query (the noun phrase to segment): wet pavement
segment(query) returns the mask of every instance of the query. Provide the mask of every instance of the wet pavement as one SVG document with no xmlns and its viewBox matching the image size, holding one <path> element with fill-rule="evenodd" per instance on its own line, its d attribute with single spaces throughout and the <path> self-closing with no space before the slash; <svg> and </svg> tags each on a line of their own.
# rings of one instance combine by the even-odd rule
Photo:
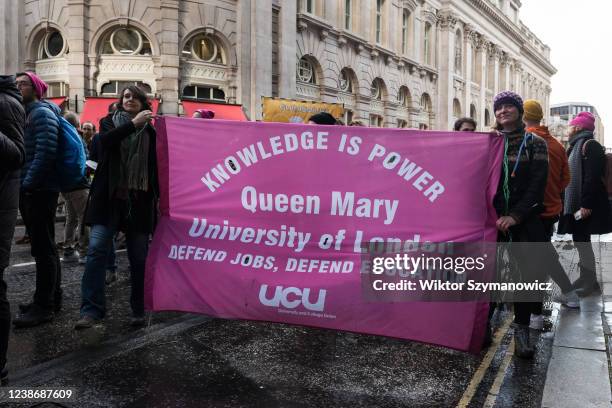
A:
<svg viewBox="0 0 612 408">
<path fill-rule="evenodd" d="M 420 343 L 375 336 L 271 323 L 215 319 L 204 316 L 172 312 L 152 314 L 149 327 L 136 329 L 129 326 L 129 291 L 127 258 L 123 250 L 119 254 L 120 280 L 107 289 L 109 312 L 103 324 L 82 332 L 74 331 L 72 327 L 78 316 L 82 264 L 63 264 L 64 305 L 54 322 L 36 328 L 13 330 L 9 350 L 10 387 L 72 388 L 76 393 L 76 398 L 59 406 L 84 407 L 298 407 L 539 407 L 553 341 L 552 332 L 539 334 L 536 359 L 532 362 L 515 359 L 512 355 L 512 331 L 509 327 L 509 313 L 501 310 L 496 314 L 497 340 L 491 348 L 474 355 Z M 11 267 L 5 271 L 13 312 L 18 303 L 29 301 L 33 290 L 34 270 L 28 246 L 14 246 Z M 30 407 L 35 403 L 0 403 L 0 406 Z M 23 229 L 19 228 L 15 237 L 21 237 Z"/>
</svg>

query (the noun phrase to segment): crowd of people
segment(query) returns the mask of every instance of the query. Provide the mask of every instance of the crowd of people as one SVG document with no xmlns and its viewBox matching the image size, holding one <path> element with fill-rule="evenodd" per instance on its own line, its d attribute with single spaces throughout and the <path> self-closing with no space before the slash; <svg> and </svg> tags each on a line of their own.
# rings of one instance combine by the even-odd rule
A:
<svg viewBox="0 0 612 408">
<path fill-rule="evenodd" d="M 84 265 L 81 287 L 80 315 L 73 327 L 78 330 L 88 329 L 103 320 L 106 313 L 105 286 L 116 279 L 115 237 L 119 231 L 125 233 L 131 280 L 131 325 L 145 325 L 144 292 L 145 261 L 151 236 L 156 224 L 159 192 L 156 153 L 156 134 L 151 122 L 154 116 L 146 94 L 138 86 L 130 85 L 123 89 L 118 100 L 109 106 L 108 114 L 100 120 L 98 132 L 95 122 L 79 123 L 78 116 L 69 113 L 64 117 L 80 132 L 87 155 L 89 167 L 81 179 L 69 188 L 62 188 L 56 168 L 62 130 L 58 106 L 43 99 L 48 85 L 31 71 L 0 77 L 0 269 L 3 273 L 8 264 L 18 210 L 22 216 L 36 267 L 35 289 L 31 302 L 19 305 L 13 324 L 21 328 L 34 327 L 51 321 L 62 306 L 60 249 L 63 262 L 78 262 Z M 555 224 L 559 222 L 558 232 L 572 234 L 580 259 L 580 278 L 572 284 L 565 273 L 552 243 L 544 254 L 555 267 L 542 271 L 530 255 L 528 245 L 513 247 L 520 268 L 541 279 L 552 278 L 559 286 L 563 294 L 559 301 L 569 307 L 580 307 L 579 296 L 586 296 L 599 290 L 590 235 L 612 232 L 612 219 L 607 191 L 602 179 L 605 169 L 605 150 L 593 137 L 595 119 L 590 112 L 581 112 L 570 124 L 571 134 L 568 152 L 541 124 L 544 115 L 540 104 L 534 100 L 523 101 L 515 92 L 504 91 L 494 98 L 495 131 L 504 138 L 504 154 L 499 185 L 493 203 L 498 215 L 498 242 L 529 243 L 550 243 Z M 534 352 L 529 329 L 542 327 L 542 301 L 514 303 L 516 356 L 530 358 Z M 0 368 L 3 380 L 7 375 L 5 367 L 11 317 L 5 280 L 0 278 Z M 56 211 L 60 194 L 66 205 L 66 221 L 63 244 L 55 243 Z M 309 123 L 323 125 L 343 124 L 327 112 L 310 117 Z M 456 132 L 474 132 L 477 123 L 471 118 L 461 118 L 453 125 Z M 215 112 L 198 109 L 193 117 L 212 119 Z M 348 126 L 365 126 L 359 120 Z M 492 335 L 488 328 L 487 339 Z"/>
</svg>

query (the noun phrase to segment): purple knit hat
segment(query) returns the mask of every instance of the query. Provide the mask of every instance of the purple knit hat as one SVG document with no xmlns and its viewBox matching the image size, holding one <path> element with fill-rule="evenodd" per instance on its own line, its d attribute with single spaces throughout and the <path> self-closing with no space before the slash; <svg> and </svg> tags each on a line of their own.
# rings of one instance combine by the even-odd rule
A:
<svg viewBox="0 0 612 408">
<path fill-rule="evenodd" d="M 497 111 L 500 106 L 504 104 L 509 104 L 515 106 L 518 110 L 520 115 L 522 116 L 524 111 L 523 100 L 520 95 L 514 92 L 510 91 L 504 91 L 497 94 L 494 98 L 494 112 Z"/>
<path fill-rule="evenodd" d="M 576 126 L 589 131 L 595 131 L 595 118 L 593 114 L 587 111 L 584 111 L 579 113 L 574 119 L 570 121 L 569 126 Z"/>
</svg>

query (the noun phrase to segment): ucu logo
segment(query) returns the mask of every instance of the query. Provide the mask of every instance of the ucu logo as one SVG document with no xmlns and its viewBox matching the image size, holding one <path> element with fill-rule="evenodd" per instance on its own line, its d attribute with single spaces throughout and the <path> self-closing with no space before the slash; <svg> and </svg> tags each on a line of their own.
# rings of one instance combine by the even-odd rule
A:
<svg viewBox="0 0 612 408">
<path fill-rule="evenodd" d="M 283 288 L 282 286 L 276 286 L 272 299 L 267 297 L 268 287 L 267 283 L 260 286 L 259 299 L 262 305 L 273 307 L 278 307 L 281 305 L 288 309 L 292 309 L 296 308 L 301 304 L 308 310 L 320 312 L 324 310 L 324 306 L 326 293 L 326 289 L 320 289 L 316 302 L 311 302 L 310 297 L 311 288 L 306 288 L 302 289 L 294 287 Z"/>
</svg>

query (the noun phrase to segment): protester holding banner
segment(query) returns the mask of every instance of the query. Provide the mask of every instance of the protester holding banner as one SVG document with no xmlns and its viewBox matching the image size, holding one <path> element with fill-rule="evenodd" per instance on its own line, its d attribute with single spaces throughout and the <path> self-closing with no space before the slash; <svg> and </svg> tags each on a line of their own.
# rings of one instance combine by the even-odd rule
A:
<svg viewBox="0 0 612 408">
<path fill-rule="evenodd" d="M 455 121 L 453 129 L 456 131 L 463 131 L 474 132 L 476 129 L 476 123 L 474 119 L 468 117 L 465 117 L 458 119 Z"/>
<path fill-rule="evenodd" d="M 91 225 L 90 240 L 85 271 L 82 281 L 82 304 L 80 312 L 81 318 L 75 325 L 75 329 L 89 328 L 105 317 L 105 271 L 115 232 L 120 230 L 126 233 L 127 249 L 131 273 L 131 292 L 132 326 L 144 326 L 144 271 L 150 235 L 156 224 L 158 188 L 156 153 L 156 133 L 150 122 L 153 115 L 145 93 L 137 86 L 130 85 L 122 90 L 117 109 L 110 121 L 103 120 L 100 131 L 100 142 L 102 149 L 102 160 L 98 166 L 92 183 L 89 202 L 86 214 L 86 222 Z"/>
<path fill-rule="evenodd" d="M 517 264 L 523 278 L 532 281 L 536 279 L 543 281 L 542 273 L 536 261 L 537 257 L 532 256 L 529 243 L 542 242 L 547 238 L 539 215 L 542 211 L 548 171 L 548 158 L 546 142 L 542 138 L 526 132 L 522 121 L 523 113 L 523 99 L 517 94 L 507 90 L 497 95 L 494 100 L 494 110 L 497 122 L 496 129 L 504 136 L 505 150 L 502 171 L 494 203 L 499 218 L 496 224 L 499 231 L 498 241 L 511 243 L 510 249 L 513 261 Z M 542 302 L 514 302 L 515 317 L 514 321 L 515 353 L 520 358 L 533 358 L 534 350 L 529 340 L 529 327 L 531 313 L 541 313 Z"/>
</svg>

